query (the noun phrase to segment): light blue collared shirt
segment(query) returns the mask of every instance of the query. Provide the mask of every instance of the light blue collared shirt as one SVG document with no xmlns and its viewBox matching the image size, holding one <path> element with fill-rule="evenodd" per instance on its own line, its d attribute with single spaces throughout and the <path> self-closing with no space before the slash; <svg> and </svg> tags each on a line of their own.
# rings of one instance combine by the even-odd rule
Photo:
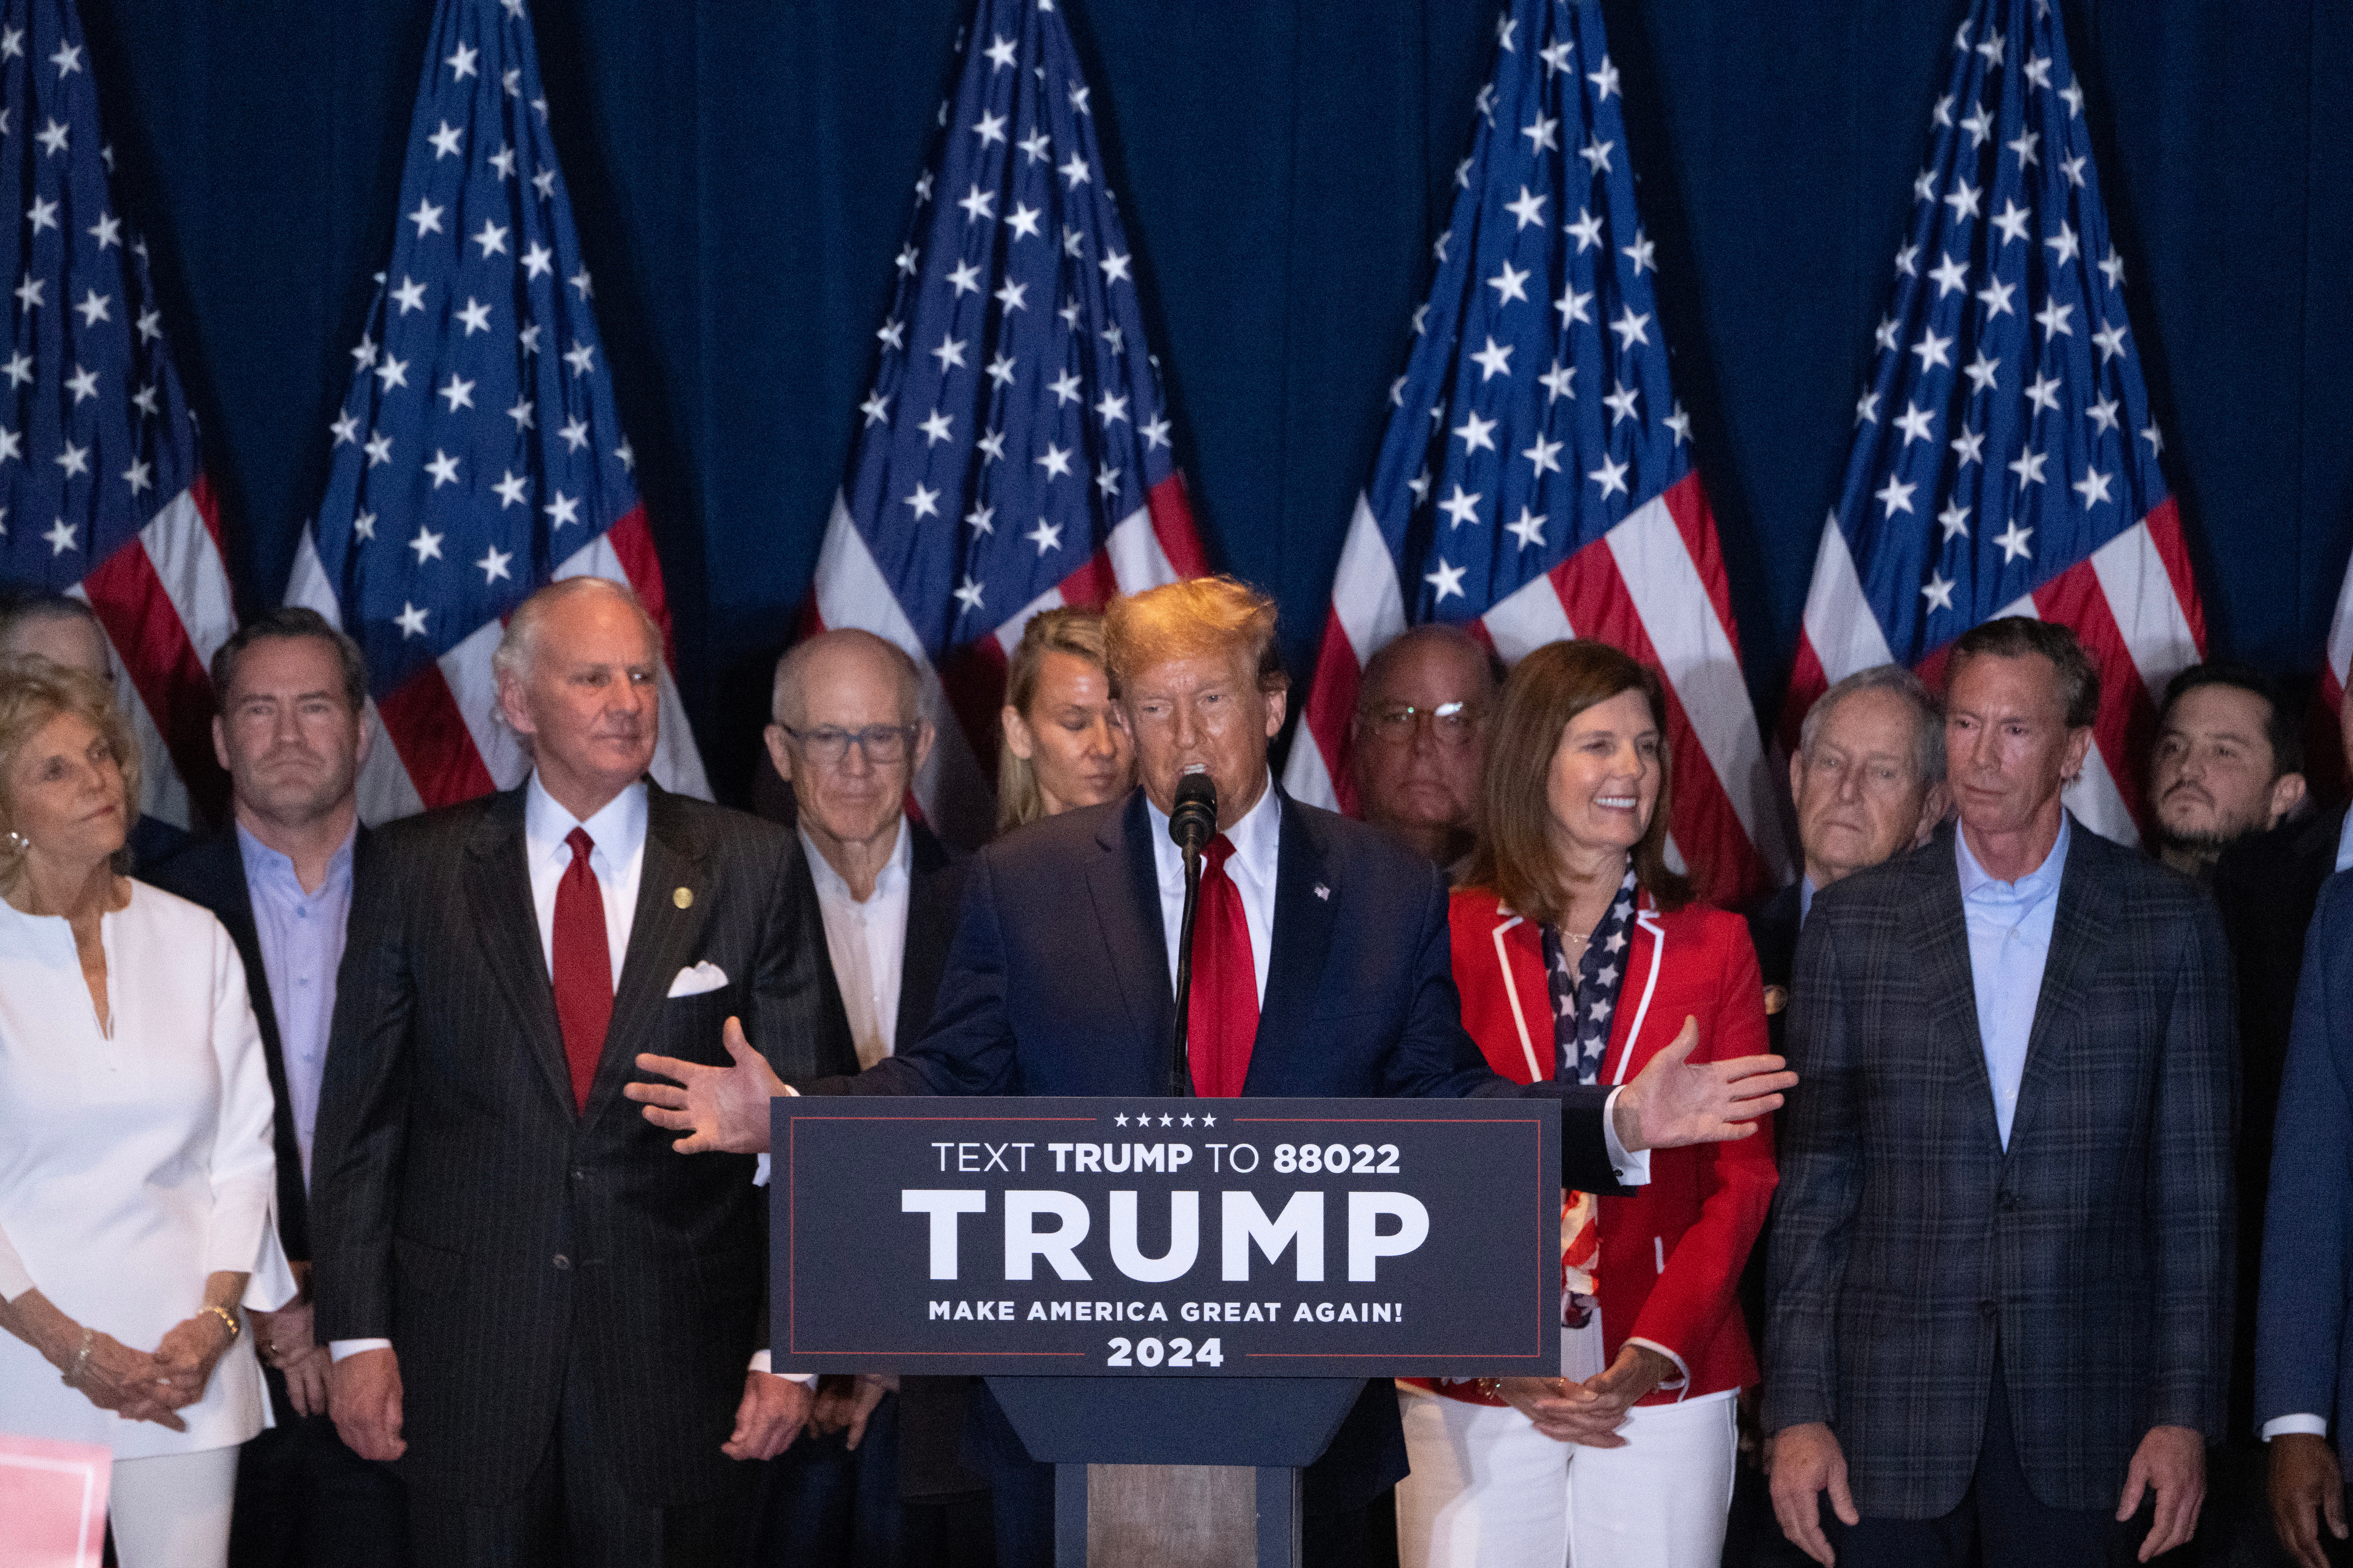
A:
<svg viewBox="0 0 2353 1568">
<path fill-rule="evenodd" d="M 1810 908 L 1818 890 L 1810 874 L 1802 875 L 1799 885 L 1800 912 L 1800 929 L 1810 913 Z"/>
<path fill-rule="evenodd" d="M 1968 846 L 1966 828 L 1956 830 L 1958 880 L 1968 939 L 1977 1013 L 2001 1145 L 2007 1151 L 2055 920 L 2056 907 L 2072 831 L 2063 812 L 2058 837 L 2040 867 L 2012 883 L 1998 880 L 1979 865 Z"/>
<path fill-rule="evenodd" d="M 2353 868 L 2353 812 L 2348 812 L 2340 837 L 2334 869 L 2340 872 Z"/>
<path fill-rule="evenodd" d="M 332 858 L 325 877 L 316 892 L 304 892 L 290 858 L 260 842 L 239 823 L 237 831 L 271 1006 L 277 1024 L 290 1104 L 307 1191 L 324 1064 L 351 902 L 356 825 Z"/>
</svg>

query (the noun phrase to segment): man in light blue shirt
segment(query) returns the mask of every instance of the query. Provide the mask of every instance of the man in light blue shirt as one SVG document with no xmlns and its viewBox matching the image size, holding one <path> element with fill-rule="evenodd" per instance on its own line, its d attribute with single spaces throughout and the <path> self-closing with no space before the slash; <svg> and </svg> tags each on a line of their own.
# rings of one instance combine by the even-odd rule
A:
<svg viewBox="0 0 2353 1568">
<path fill-rule="evenodd" d="M 2055 842 L 2038 866 L 2011 880 L 2001 880 L 1984 868 L 1971 850 L 1967 828 L 1954 836 L 1964 917 L 1968 931 L 1977 1015 L 2000 1141 L 2007 1150 L 2051 941 L 2072 829 L 2069 817 L 2062 813 Z"/>
</svg>

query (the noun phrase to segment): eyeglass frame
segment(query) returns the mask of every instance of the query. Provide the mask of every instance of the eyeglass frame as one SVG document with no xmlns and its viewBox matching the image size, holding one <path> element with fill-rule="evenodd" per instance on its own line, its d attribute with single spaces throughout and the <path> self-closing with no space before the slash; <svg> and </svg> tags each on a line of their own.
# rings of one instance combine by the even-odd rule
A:
<svg viewBox="0 0 2353 1568">
<path fill-rule="evenodd" d="M 1409 703 L 1359 712 L 1359 725 L 1385 745 L 1400 748 L 1410 745 L 1426 728 L 1439 744 L 1458 749 L 1471 744 L 1483 721 L 1484 713 L 1476 703 L 1463 700 L 1454 700 L 1428 708 Z M 1460 733 L 1451 733 L 1440 727 L 1440 721 L 1459 717 L 1462 720 Z M 1404 721 L 1405 728 L 1392 730 L 1395 721 Z"/>
<path fill-rule="evenodd" d="M 779 722 L 775 727 L 788 736 L 814 763 L 822 768 L 833 769 L 846 763 L 851 744 L 855 744 L 871 768 L 894 766 L 908 759 L 919 742 L 923 726 L 920 723 L 868 725 L 857 730 L 828 725 L 804 730 Z M 898 737 L 900 744 L 896 755 L 878 756 L 875 747 L 892 735 Z M 830 758 L 824 754 L 825 749 L 837 746 L 838 750 Z"/>
</svg>

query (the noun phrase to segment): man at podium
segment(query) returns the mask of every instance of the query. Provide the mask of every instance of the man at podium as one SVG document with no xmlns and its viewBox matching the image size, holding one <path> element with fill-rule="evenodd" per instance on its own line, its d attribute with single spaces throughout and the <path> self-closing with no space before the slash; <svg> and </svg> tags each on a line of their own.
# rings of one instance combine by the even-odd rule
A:
<svg viewBox="0 0 2353 1568">
<path fill-rule="evenodd" d="M 798 1086 L 811 1094 L 1420 1097 L 1545 1097 L 1562 1102 L 1563 1185 L 1609 1194 L 1647 1180 L 1648 1149 L 1746 1136 L 1795 1080 L 1773 1057 L 1691 1067 L 1687 1039 L 1614 1090 L 1551 1082 L 1519 1087 L 1492 1072 L 1463 1029 L 1451 966 L 1447 889 L 1434 866 L 1377 830 L 1289 799 L 1271 779 L 1267 747 L 1284 720 L 1289 685 L 1275 655 L 1273 603 L 1238 581 L 1223 577 L 1183 581 L 1113 602 L 1106 614 L 1106 662 L 1138 750 L 1140 785 L 1122 800 L 1051 818 L 997 843 L 976 858 L 934 1019 L 919 1042 L 862 1073 Z M 729 1025 L 730 1069 L 643 1055 L 640 1069 L 673 1082 L 637 1082 L 627 1090 L 656 1125 L 685 1133 L 681 1151 L 765 1152 L 771 1097 L 789 1089 Z M 1394 1394 L 1376 1382 L 1302 1481 L 1308 1561 L 1356 1562 L 1366 1507 L 1407 1472 Z M 1050 1560 L 1052 1489 L 1048 1467 L 1031 1465 L 992 1401 L 982 1399 L 973 1432 L 995 1475 L 1000 1561 Z M 1215 825 L 1202 858 L 1184 1061 L 1172 1051 L 1186 868 L 1170 820 L 1186 773 L 1205 773 L 1215 789 Z"/>
</svg>

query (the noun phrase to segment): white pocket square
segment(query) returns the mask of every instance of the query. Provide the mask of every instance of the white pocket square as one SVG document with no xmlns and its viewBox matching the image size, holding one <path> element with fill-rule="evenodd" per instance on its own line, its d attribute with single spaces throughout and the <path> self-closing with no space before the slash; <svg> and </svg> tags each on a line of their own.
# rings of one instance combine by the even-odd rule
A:
<svg viewBox="0 0 2353 1568">
<path fill-rule="evenodd" d="M 680 970 L 667 994 L 673 999 L 699 994 L 723 988 L 730 983 L 724 970 L 708 961 L 702 961 L 691 967 Z"/>
</svg>

